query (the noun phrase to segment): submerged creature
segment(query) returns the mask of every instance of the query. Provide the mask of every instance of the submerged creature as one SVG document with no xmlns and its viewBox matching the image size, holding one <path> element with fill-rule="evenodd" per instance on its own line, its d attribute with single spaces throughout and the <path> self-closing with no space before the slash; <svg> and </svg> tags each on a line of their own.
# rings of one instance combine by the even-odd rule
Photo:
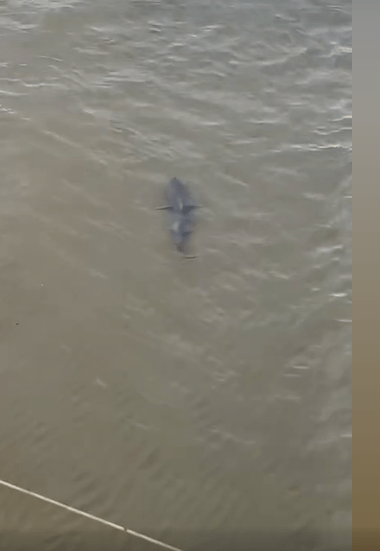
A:
<svg viewBox="0 0 380 551">
<path fill-rule="evenodd" d="M 171 218 L 171 224 L 170 228 L 173 242 L 178 251 L 185 255 L 186 258 L 195 258 L 195 256 L 190 256 L 186 254 L 186 247 L 194 226 L 194 210 L 202 206 L 196 204 L 190 194 L 187 186 L 177 178 L 173 178 L 169 183 L 166 195 L 167 205 L 161 207 L 157 207 L 156 210 L 167 210 Z"/>
</svg>

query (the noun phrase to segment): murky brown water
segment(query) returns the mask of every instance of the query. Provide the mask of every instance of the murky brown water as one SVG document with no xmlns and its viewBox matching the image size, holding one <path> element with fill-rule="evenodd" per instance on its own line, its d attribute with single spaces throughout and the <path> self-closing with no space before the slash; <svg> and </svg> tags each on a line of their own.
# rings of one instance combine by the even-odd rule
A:
<svg viewBox="0 0 380 551">
<path fill-rule="evenodd" d="M 258 548 L 275 534 L 287 537 L 295 531 L 321 539 L 326 548 L 351 526 L 351 2 L 340 0 L 333 5 L 314 0 L 150 1 L 94 0 L 90 1 L 12 0 L 0 4 L 0 478 L 186 549 L 211 549 L 213 539 L 248 537 Z M 200 259 L 183 263 L 169 246 L 165 214 L 156 211 L 164 184 L 174 175 L 192 183 L 205 208 L 192 245 Z M 12 508 L 18 524 L 25 527 L 42 505 L 28 500 L 28 506 Z M 63 549 L 64 535 L 51 543 L 51 549 Z M 0 490 L 0 502 L 9 508 L 8 491 Z"/>
</svg>

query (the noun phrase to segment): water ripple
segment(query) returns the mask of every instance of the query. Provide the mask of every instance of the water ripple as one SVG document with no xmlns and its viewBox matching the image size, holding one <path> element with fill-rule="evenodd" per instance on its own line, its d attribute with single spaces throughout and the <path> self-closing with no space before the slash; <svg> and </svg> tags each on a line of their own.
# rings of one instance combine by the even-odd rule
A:
<svg viewBox="0 0 380 551">
<path fill-rule="evenodd" d="M 1 7 L 0 62 L 1 171 L 0 178 L 2 248 L 0 254 L 0 369 L 3 408 L 1 476 L 62 501 L 154 536 L 164 533 L 173 545 L 204 548 L 210 531 L 303 525 L 322 518 L 332 525 L 331 509 L 344 509 L 341 490 L 351 475 L 344 435 L 350 435 L 351 249 L 352 76 L 351 7 L 343 0 L 333 7 L 313 0 L 255 2 L 218 0 L 215 4 L 133 1 L 19 0 Z M 154 213 L 164 185 L 172 174 L 191 182 L 204 207 L 192 245 L 200 258 L 192 263 L 180 262 L 168 243 L 166 221 Z"/>
</svg>

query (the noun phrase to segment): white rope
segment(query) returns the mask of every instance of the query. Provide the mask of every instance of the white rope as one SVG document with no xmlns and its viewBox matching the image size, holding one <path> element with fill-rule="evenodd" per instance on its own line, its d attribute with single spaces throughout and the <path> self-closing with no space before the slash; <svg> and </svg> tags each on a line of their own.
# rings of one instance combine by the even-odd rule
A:
<svg viewBox="0 0 380 551">
<path fill-rule="evenodd" d="M 141 539 L 148 541 L 157 545 L 163 547 L 172 551 L 181 551 L 180 549 L 169 545 L 154 539 L 147 536 L 131 530 L 129 529 L 125 529 L 129 534 Z"/>
<path fill-rule="evenodd" d="M 19 492 L 33 497 L 59 507 L 66 510 L 90 519 L 94 521 L 110 527 L 127 533 L 133 536 L 150 542 L 166 549 L 173 551 L 181 551 L 180 549 L 169 545 L 124 527 L 100 518 L 51 499 L 36 493 L 12 484 L 3 480 L 0 480 L 0 485 L 7 487 Z"/>
</svg>

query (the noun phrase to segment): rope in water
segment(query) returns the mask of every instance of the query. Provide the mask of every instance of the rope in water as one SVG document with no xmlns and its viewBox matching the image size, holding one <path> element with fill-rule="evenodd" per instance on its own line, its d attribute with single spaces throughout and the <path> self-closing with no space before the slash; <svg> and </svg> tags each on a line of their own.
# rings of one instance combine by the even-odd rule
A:
<svg viewBox="0 0 380 551">
<path fill-rule="evenodd" d="M 64 509 L 71 512 L 90 519 L 94 521 L 110 527 L 127 533 L 137 538 L 143 539 L 163 548 L 173 551 L 181 551 L 180 549 L 167 544 L 140 533 L 134 531 L 122 526 L 100 518 L 85 512 L 64 504 L 51 499 L 26 489 L 17 486 L 6 481 L 0 480 L 0 485 L 7 487 L 19 492 L 33 497 Z"/>
</svg>

